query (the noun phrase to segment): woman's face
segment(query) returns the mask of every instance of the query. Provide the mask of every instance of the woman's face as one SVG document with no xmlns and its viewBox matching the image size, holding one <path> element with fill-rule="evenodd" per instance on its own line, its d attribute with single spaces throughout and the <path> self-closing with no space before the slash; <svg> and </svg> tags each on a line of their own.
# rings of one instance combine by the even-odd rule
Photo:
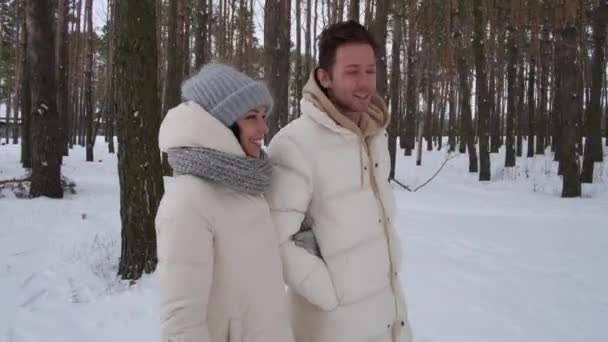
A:
<svg viewBox="0 0 608 342">
<path fill-rule="evenodd" d="M 254 158 L 260 158 L 265 135 L 268 133 L 268 127 L 265 119 L 266 117 L 266 106 L 260 106 L 251 110 L 244 116 L 237 121 L 238 126 L 240 131 L 239 142 L 247 156 Z"/>
</svg>

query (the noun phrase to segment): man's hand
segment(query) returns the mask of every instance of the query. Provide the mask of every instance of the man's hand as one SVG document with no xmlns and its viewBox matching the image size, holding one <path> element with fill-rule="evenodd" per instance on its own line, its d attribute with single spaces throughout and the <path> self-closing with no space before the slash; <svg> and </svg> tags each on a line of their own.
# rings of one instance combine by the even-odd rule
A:
<svg viewBox="0 0 608 342">
<path fill-rule="evenodd" d="M 297 233 L 292 236 L 293 241 L 294 241 L 296 246 L 303 248 L 308 252 L 313 255 L 318 256 L 316 257 L 322 258 L 319 247 L 317 243 L 316 238 L 312 229 L 308 227 L 302 227 Z"/>
</svg>

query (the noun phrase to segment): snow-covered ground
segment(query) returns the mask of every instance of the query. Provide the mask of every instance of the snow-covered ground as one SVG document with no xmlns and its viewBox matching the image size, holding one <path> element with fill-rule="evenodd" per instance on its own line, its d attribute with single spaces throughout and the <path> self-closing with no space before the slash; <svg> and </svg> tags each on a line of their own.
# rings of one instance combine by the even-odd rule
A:
<svg viewBox="0 0 608 342">
<path fill-rule="evenodd" d="M 399 230 L 403 241 L 405 260 L 402 273 L 412 326 L 417 342 L 574 342 L 599 342 L 608 340 L 608 165 L 597 166 L 596 184 L 584 187 L 584 198 L 560 199 L 561 183 L 550 157 L 538 157 L 529 161 L 518 159 L 518 168 L 505 170 L 502 153 L 492 156 L 492 182 L 477 182 L 477 175 L 468 173 L 468 159 L 465 154 L 451 159 L 433 181 L 413 194 L 395 185 L 399 211 Z M 8 190 L 0 192 L 0 342 L 52 342 L 107 342 L 156 341 L 158 336 L 158 288 L 155 275 L 146 276 L 134 284 L 118 281 L 115 276 L 120 250 L 119 194 L 115 155 L 108 155 L 106 147 L 100 140 L 96 147 L 96 163 L 84 163 L 84 150 L 76 148 L 66 160 L 63 173 L 76 183 L 76 194 L 67 194 L 63 200 L 39 199 L 18 199 Z M 417 167 L 412 157 L 398 157 L 397 179 L 413 188 L 422 183 L 435 172 L 446 158 L 445 152 L 424 152 L 422 166 Z M 0 180 L 24 175 L 18 163 L 19 148 L 12 145 L 0 146 Z"/>
</svg>

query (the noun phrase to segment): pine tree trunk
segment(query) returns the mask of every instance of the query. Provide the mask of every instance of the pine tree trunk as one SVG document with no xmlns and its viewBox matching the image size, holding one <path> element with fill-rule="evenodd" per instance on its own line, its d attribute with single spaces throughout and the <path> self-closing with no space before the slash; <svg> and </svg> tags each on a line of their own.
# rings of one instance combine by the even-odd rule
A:
<svg viewBox="0 0 608 342">
<path fill-rule="evenodd" d="M 594 51 L 592 63 L 592 79 L 590 101 L 590 105 L 587 110 L 586 130 L 587 134 L 584 149 L 584 159 L 582 173 L 582 182 L 590 184 L 593 180 L 593 171 L 595 162 L 603 162 L 603 156 L 601 130 L 601 105 L 602 79 L 605 73 L 602 69 L 604 62 L 604 50 L 606 39 L 606 22 L 608 18 L 608 5 L 606 1 L 599 0 L 595 8 L 593 30 Z"/>
<path fill-rule="evenodd" d="M 25 0 L 21 0 L 20 4 L 19 15 L 21 26 L 21 47 L 20 45 L 21 65 L 21 95 L 20 103 L 21 109 L 22 126 L 21 133 L 21 162 L 24 168 L 28 169 L 32 168 L 32 144 L 31 123 L 32 101 L 30 82 L 31 67 L 28 56 L 28 49 L 29 41 L 28 29 L 26 23 L 26 11 Z"/>
<path fill-rule="evenodd" d="M 269 133 L 267 136 L 268 141 L 278 132 L 280 128 L 287 124 L 289 104 L 289 82 L 290 60 L 290 33 L 291 11 L 291 1 L 287 0 L 266 0 L 264 11 L 264 72 L 265 80 L 275 101 L 273 112 L 270 117 L 269 124 Z"/>
<path fill-rule="evenodd" d="M 8 83 L 11 81 L 7 82 L 7 92 L 5 112 L 5 119 L 6 117 L 5 126 L 5 131 L 6 137 L 5 135 L 6 144 L 8 145 L 10 141 L 10 137 L 11 127 L 15 125 L 17 125 L 17 118 L 16 116 L 12 124 L 11 122 L 12 100 L 11 91 L 12 93 L 12 88 L 10 84 Z"/>
<path fill-rule="evenodd" d="M 604 112 L 604 126 L 605 124 L 604 132 L 605 144 L 607 148 L 608 146 L 608 75 L 604 75 L 604 105 L 605 103 Z"/>
<path fill-rule="evenodd" d="M 508 54 L 507 77 L 507 100 L 506 123 L 506 150 L 505 167 L 513 167 L 516 165 L 515 150 L 515 131 L 516 93 L 517 61 L 518 51 L 516 28 L 512 27 L 510 28 L 508 40 Z"/>
<path fill-rule="evenodd" d="M 554 161 L 561 161 L 561 149 L 562 145 L 561 140 L 562 111 L 560 110 L 561 102 L 559 98 L 560 93 L 561 79 L 562 74 L 559 69 L 561 58 L 560 56 L 562 52 L 561 47 L 562 43 L 559 38 L 563 36 L 563 24 L 558 17 L 559 6 L 564 7 L 566 3 L 562 2 L 554 5 L 555 10 L 554 11 L 554 25 L 553 54 L 554 58 L 553 63 L 553 70 L 552 105 L 550 112 L 549 136 L 551 137 L 551 149 L 554 153 Z M 558 174 L 562 176 L 562 164 L 560 163 Z"/>
<path fill-rule="evenodd" d="M 183 0 L 169 0 L 168 19 L 168 35 L 166 49 L 167 63 L 167 67 L 165 79 L 164 98 L 164 107 L 162 117 L 166 116 L 166 112 L 180 103 L 180 87 L 182 79 L 183 69 L 183 60 L 180 48 L 182 48 L 183 38 Z M 162 159 L 162 164 L 163 174 L 167 176 L 172 174 L 171 168 L 168 162 L 167 155 L 163 152 Z"/>
<path fill-rule="evenodd" d="M 560 108 L 562 104 L 559 97 L 561 93 L 560 91 L 562 74 L 559 70 L 562 52 L 559 46 L 563 43 L 559 41 L 555 43 L 554 62 L 554 78 L 552 102 L 553 102 L 552 107 L 550 111 L 551 115 L 550 120 L 550 131 L 548 136 L 551 136 L 551 147 L 554 154 L 554 161 L 561 161 L 561 150 L 562 144 L 561 142 L 562 132 L 561 128 L 562 124 L 562 111 Z M 562 176 L 562 164 L 560 163 L 558 174 Z"/>
<path fill-rule="evenodd" d="M 183 22 L 181 27 L 182 27 L 181 45 L 182 47 L 182 57 L 181 61 L 182 65 L 182 72 L 181 79 L 183 79 L 190 74 L 191 60 L 191 55 L 190 32 L 190 11 L 190 6 L 187 1 L 183 4 L 182 11 L 182 18 Z"/>
<path fill-rule="evenodd" d="M 68 32 L 69 0 L 58 0 L 58 11 L 56 37 L 56 55 L 57 67 L 56 71 L 57 91 L 57 105 L 60 122 L 59 130 L 60 142 L 60 149 L 63 156 L 68 156 L 68 150 L 69 104 L 68 106 L 69 84 L 68 79 L 69 61 L 68 48 L 69 50 L 68 37 Z"/>
<path fill-rule="evenodd" d="M 32 167 L 30 197 L 46 196 L 53 198 L 62 198 L 60 153 L 59 121 L 56 104 L 54 43 L 51 5 L 50 0 L 38 0 L 27 3 L 26 18 L 28 37 L 28 44 L 27 55 L 29 63 L 31 82 L 31 94 L 34 104 L 32 114 Z"/>
<path fill-rule="evenodd" d="M 305 53 L 304 70 L 303 74 L 305 83 L 309 76 L 310 77 L 311 72 L 312 68 L 312 64 L 313 58 L 311 54 L 312 34 L 312 2 L 311 0 L 306 0 L 306 17 L 305 40 Z"/>
<path fill-rule="evenodd" d="M 576 58 L 577 52 L 576 43 L 577 31 L 572 21 L 568 20 L 564 26 L 562 33 L 562 37 L 560 50 L 559 69 L 561 75 L 560 79 L 559 98 L 563 122 L 560 128 L 562 132 L 559 143 L 561 143 L 560 163 L 563 165 L 563 180 L 562 197 L 581 197 L 581 188 L 578 157 L 575 146 L 576 142 L 576 125 L 577 97 L 582 96 L 581 89 L 577 85 L 577 77 Z"/>
<path fill-rule="evenodd" d="M 462 24 L 464 21 L 462 16 L 466 14 L 466 0 L 459 0 L 458 10 L 455 16 L 454 38 L 457 46 L 455 53 L 456 63 L 459 75 L 460 85 L 460 103 L 463 131 L 468 152 L 469 158 L 469 172 L 473 173 L 478 171 L 478 165 L 477 154 L 475 144 L 475 134 L 472 123 L 472 118 L 470 101 L 471 97 L 471 91 L 469 81 L 468 68 L 466 58 L 466 39 L 463 34 Z"/>
<path fill-rule="evenodd" d="M 350 18 L 348 19 L 358 22 L 360 21 L 360 1 L 362 0 L 350 0 L 348 17 Z"/>
<path fill-rule="evenodd" d="M 316 41 L 317 34 L 318 14 L 318 0 L 314 0 L 314 11 L 313 32 L 313 36 Z M 317 55 L 317 50 L 318 44 L 314 43 L 313 44 L 313 50 L 312 59 L 316 61 Z M 311 65 L 315 64 L 311 60 Z M 312 66 L 311 68 L 311 73 L 312 71 Z"/>
<path fill-rule="evenodd" d="M 445 112 L 447 108 L 447 98 L 449 90 L 449 82 L 445 82 L 444 90 L 441 99 L 440 115 L 439 122 L 439 127 L 437 135 L 438 140 L 438 144 L 437 148 L 439 151 L 442 150 L 443 144 L 444 129 L 445 119 Z"/>
<path fill-rule="evenodd" d="M 302 94 L 302 86 L 303 88 L 302 79 L 302 64 L 301 31 L 301 0 L 295 0 L 296 12 L 296 45 L 295 68 L 295 98 L 294 105 L 295 117 L 300 117 L 300 110 L 299 105 Z"/>
<path fill-rule="evenodd" d="M 123 279 L 137 279 L 144 273 L 154 272 L 157 262 L 155 225 L 154 221 L 159 203 L 164 191 L 160 155 L 157 136 L 161 118 L 157 93 L 157 48 L 155 28 L 156 20 L 154 0 L 120 1 L 115 1 L 116 17 L 116 48 L 114 52 L 118 114 L 118 166 L 120 186 L 122 236 L 121 254 L 118 273 Z"/>
<path fill-rule="evenodd" d="M 457 100 L 456 91 L 456 82 L 455 77 L 451 74 L 450 85 L 449 103 L 448 134 L 448 139 L 449 151 L 451 152 L 455 151 L 456 147 L 456 139 L 455 135 L 456 131 L 456 113 L 457 103 L 456 98 Z"/>
<path fill-rule="evenodd" d="M 541 65 L 540 90 L 540 97 L 538 119 L 536 127 L 536 155 L 544 155 L 548 142 L 547 128 L 548 120 L 548 106 L 549 102 L 548 95 L 549 73 L 550 65 L 549 65 L 551 53 L 550 42 L 550 29 L 548 11 L 549 8 L 546 2 L 543 11 L 544 19 L 541 42 L 541 57 L 540 61 Z"/>
<path fill-rule="evenodd" d="M 388 145 L 391 164 L 389 179 L 395 179 L 396 152 L 397 140 L 397 136 L 401 114 L 401 111 L 399 105 L 400 71 L 401 62 L 400 61 L 402 26 L 403 21 L 401 17 L 402 10 L 398 4 L 394 2 L 393 7 L 393 29 L 391 70 L 390 93 L 390 104 L 392 115 L 390 124 L 388 128 Z"/>
<path fill-rule="evenodd" d="M 92 8 L 93 0 L 86 0 L 85 4 L 87 32 L 86 51 L 85 72 L 84 95 L 86 118 L 86 161 L 93 162 L 94 158 L 93 151 L 95 142 L 95 138 L 93 130 L 94 112 L 92 95 L 93 89 L 93 55 L 94 51 L 93 40 L 94 33 L 92 23 Z"/>
<path fill-rule="evenodd" d="M 198 0 L 197 21 L 196 39 L 195 42 L 195 68 L 199 68 L 203 65 L 207 63 L 208 57 L 206 54 L 208 41 L 208 33 L 207 28 L 208 24 L 209 16 L 207 5 L 207 0 Z"/>
<path fill-rule="evenodd" d="M 502 127 L 502 118 L 504 106 L 503 102 L 504 94 L 505 74 L 504 70 L 505 60 L 505 54 L 504 43 L 506 36 L 506 30 L 504 26 L 508 18 L 505 13 L 504 4 L 497 9 L 497 35 L 498 41 L 497 45 L 496 70 L 496 83 L 493 113 L 494 115 L 491 119 L 491 153 L 498 153 L 500 148 L 503 144 Z"/>
<path fill-rule="evenodd" d="M 21 29 L 19 13 L 20 13 L 20 5 L 18 1 L 15 7 L 15 18 L 17 18 L 14 29 L 14 46 L 16 50 L 14 63 L 15 67 L 14 72 L 14 80 L 15 78 L 14 87 L 15 90 L 13 108 L 13 115 L 15 122 L 13 126 L 12 134 L 13 144 L 18 144 L 19 142 L 20 129 L 21 125 L 19 119 L 20 115 L 21 97 L 21 88 L 22 84 L 21 77 L 22 60 L 21 55 L 22 55 L 21 44 Z"/>
<path fill-rule="evenodd" d="M 426 83 L 427 87 L 426 92 L 426 109 L 425 122 L 424 126 L 425 128 L 425 132 L 424 136 L 426 140 L 426 146 L 427 151 L 433 151 L 432 136 L 432 119 L 433 115 L 434 95 L 434 91 L 433 87 L 434 81 L 431 75 L 430 69 L 434 67 L 430 61 L 426 71 Z M 430 52 L 430 48 L 426 50 Z"/>
<path fill-rule="evenodd" d="M 379 45 L 376 52 L 377 66 L 377 92 L 379 96 L 386 100 L 388 94 L 387 91 L 387 72 L 386 49 L 388 13 L 389 0 L 376 0 L 376 13 L 375 18 L 370 30 L 375 39 L 375 42 Z"/>
<path fill-rule="evenodd" d="M 108 50 L 107 54 L 109 63 L 106 73 L 107 85 L 108 87 L 107 92 L 108 96 L 107 105 L 107 134 L 109 139 L 108 142 L 108 151 L 111 155 L 115 153 L 115 149 L 114 138 L 115 134 L 114 130 L 116 109 L 115 76 L 114 59 L 115 33 L 115 19 L 116 15 L 115 10 L 114 0 L 108 0 L 108 20 L 107 24 L 109 28 Z"/>
<path fill-rule="evenodd" d="M 81 59 L 82 55 L 82 37 L 81 33 L 82 5 L 82 0 L 78 0 L 77 6 L 75 38 L 76 42 L 74 61 L 74 68 L 73 72 L 74 82 L 73 80 L 74 89 L 72 98 L 73 104 L 72 103 L 73 121 L 73 133 L 75 136 L 75 143 L 79 145 L 83 146 L 82 135 L 82 119 L 81 100 L 82 82 L 81 74 L 83 64 Z"/>
<path fill-rule="evenodd" d="M 475 23 L 473 45 L 475 61 L 477 93 L 477 112 L 478 124 L 479 146 L 479 160 L 480 164 L 479 181 L 487 181 L 491 180 L 490 160 L 488 144 L 488 126 L 489 104 L 487 87 L 486 68 L 484 49 L 485 34 L 484 33 L 485 21 L 483 17 L 483 8 L 482 0 L 474 0 L 473 4 L 473 8 Z"/>
<path fill-rule="evenodd" d="M 528 80 L 527 99 L 528 97 L 528 130 L 527 153 L 528 158 L 534 157 L 534 147 L 535 149 L 534 139 L 536 130 L 535 125 L 535 100 L 534 93 L 536 78 L 536 60 L 534 56 L 531 56 L 529 63 L 530 65 L 530 72 Z"/>
<path fill-rule="evenodd" d="M 516 157 L 522 157 L 523 149 L 523 132 L 525 119 L 524 112 L 524 108 L 525 100 L 524 102 L 525 86 L 525 68 L 523 54 L 522 52 L 519 60 L 517 92 L 517 108 L 515 113 L 516 123 Z"/>
<path fill-rule="evenodd" d="M 206 45 L 206 50 L 207 62 L 213 59 L 214 56 L 217 56 L 217 40 L 216 44 L 215 55 L 214 53 L 212 41 L 213 39 L 213 32 L 218 30 L 214 30 L 214 26 L 217 21 L 213 13 L 214 9 L 213 4 L 213 0 L 209 0 L 207 9 L 208 17 L 208 22 L 207 20 L 208 27 L 207 32 L 208 42 Z"/>
<path fill-rule="evenodd" d="M 7 105 L 5 109 L 6 110 L 5 115 L 6 144 L 9 145 L 11 127 L 10 118 L 10 113 L 11 111 L 8 104 L 12 102 L 11 97 L 12 90 L 10 86 L 7 86 L 6 97 L 6 103 Z M 0 56 L 4 55 L 3 51 L 4 43 L 4 4 L 0 1 Z M 7 63 L 8 61 L 1 60 L 0 65 Z M 10 76 L 6 78 L 10 80 Z M 0 80 L 3 78 L 0 76 Z M 15 122 L 16 125 L 16 119 Z"/>
<path fill-rule="evenodd" d="M 402 148 L 404 148 L 404 154 L 408 156 L 412 155 L 412 151 L 415 146 L 417 103 L 416 97 L 417 97 L 416 63 L 417 35 L 417 0 L 410 0 L 409 4 L 408 19 L 407 76 L 406 94 L 405 123 L 405 129 L 401 131 L 404 133 L 400 139 Z"/>
<path fill-rule="evenodd" d="M 366 0 L 365 13 L 364 15 L 365 25 L 369 27 L 372 21 L 373 15 L 373 0 Z"/>
<path fill-rule="evenodd" d="M 179 102 L 180 96 L 179 94 L 181 93 L 179 88 L 184 77 L 184 72 L 186 69 L 186 62 L 185 64 L 186 57 L 189 53 L 187 44 L 187 31 L 189 26 L 187 22 L 187 5 L 186 0 L 177 0 L 177 15 L 176 20 L 177 44 L 176 69 L 178 83 L 177 90 L 177 105 Z M 172 106 L 167 108 L 167 109 L 172 108 Z"/>
</svg>

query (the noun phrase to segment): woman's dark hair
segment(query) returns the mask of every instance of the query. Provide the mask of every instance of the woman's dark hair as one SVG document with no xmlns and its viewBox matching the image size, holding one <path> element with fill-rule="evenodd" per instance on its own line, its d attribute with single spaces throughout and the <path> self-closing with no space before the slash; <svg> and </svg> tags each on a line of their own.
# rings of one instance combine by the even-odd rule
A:
<svg viewBox="0 0 608 342">
<path fill-rule="evenodd" d="M 238 141 L 240 141 L 240 127 L 239 127 L 237 122 L 234 122 L 229 128 L 233 133 Z"/>
</svg>

